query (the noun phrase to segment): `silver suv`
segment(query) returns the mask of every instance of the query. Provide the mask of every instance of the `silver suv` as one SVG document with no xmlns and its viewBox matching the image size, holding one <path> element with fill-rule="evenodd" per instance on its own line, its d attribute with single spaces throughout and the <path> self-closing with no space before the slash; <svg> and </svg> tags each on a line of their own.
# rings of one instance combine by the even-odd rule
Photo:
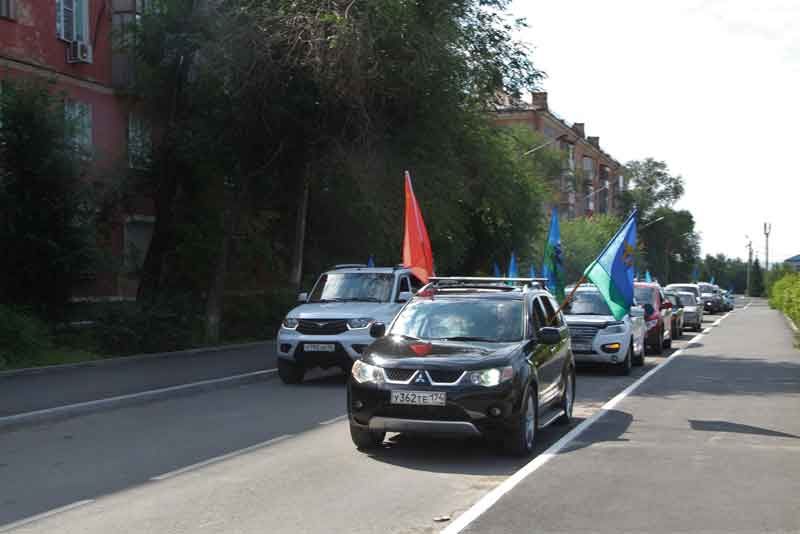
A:
<svg viewBox="0 0 800 534">
<path fill-rule="evenodd" d="M 283 321 L 277 336 L 278 372 L 284 383 L 298 383 L 302 381 L 306 370 L 317 367 L 326 368 L 339 366 L 348 374 L 354 360 L 358 359 L 365 348 L 374 341 L 369 332 L 373 322 L 390 324 L 403 305 L 424 284 L 407 269 L 402 267 L 370 267 L 350 264 L 337 266 L 321 275 L 310 293 L 300 293 L 298 299 L 302 304 L 291 310 Z"/>
</svg>

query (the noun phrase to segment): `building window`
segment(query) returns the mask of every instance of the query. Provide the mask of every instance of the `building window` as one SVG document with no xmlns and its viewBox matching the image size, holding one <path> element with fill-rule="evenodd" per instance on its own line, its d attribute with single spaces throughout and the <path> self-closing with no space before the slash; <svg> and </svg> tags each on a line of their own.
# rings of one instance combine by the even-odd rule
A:
<svg viewBox="0 0 800 534">
<path fill-rule="evenodd" d="M 150 124 L 139 114 L 132 112 L 129 114 L 128 127 L 128 151 L 129 167 L 135 169 L 146 169 L 151 164 L 152 154 L 152 136 Z"/>
<path fill-rule="evenodd" d="M 584 155 L 582 162 L 582 166 L 583 174 L 584 179 L 588 181 L 593 181 L 594 177 L 594 162 L 592 158 Z"/>
<path fill-rule="evenodd" d="M 74 148 L 85 156 L 90 157 L 92 152 L 92 110 L 90 105 L 86 103 L 70 100 L 66 100 L 64 105 L 65 113 L 65 118 L 68 123 L 68 130 L 72 133 L 71 137 Z"/>
<path fill-rule="evenodd" d="M 88 22 L 89 16 L 89 0 L 55 0 L 56 6 L 56 31 L 57 37 L 69 42 L 78 41 L 89 42 L 89 26 Z"/>
<path fill-rule="evenodd" d="M 16 0 L 0 0 L 0 18 L 6 18 L 4 19 L 14 20 L 16 17 Z"/>
<path fill-rule="evenodd" d="M 145 258 L 152 238 L 154 223 L 153 217 L 140 217 L 134 216 L 127 221 L 124 228 L 124 263 L 126 272 L 135 273 L 140 272 L 144 264 Z"/>
</svg>

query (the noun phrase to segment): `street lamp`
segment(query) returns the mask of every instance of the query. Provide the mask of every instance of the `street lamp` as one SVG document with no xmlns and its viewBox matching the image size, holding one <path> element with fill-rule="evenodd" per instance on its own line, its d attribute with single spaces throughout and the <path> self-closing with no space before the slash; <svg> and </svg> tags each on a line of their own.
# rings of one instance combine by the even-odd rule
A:
<svg viewBox="0 0 800 534">
<path fill-rule="evenodd" d="M 639 226 L 639 230 L 641 230 L 650 226 L 665 219 L 665 216 L 661 216 L 647 223 L 640 227 Z"/>
<path fill-rule="evenodd" d="M 557 142 L 567 137 L 566 133 L 559 136 L 544 143 L 534 147 L 527 151 L 522 154 L 522 156 L 527 156 L 539 150 Z"/>
</svg>

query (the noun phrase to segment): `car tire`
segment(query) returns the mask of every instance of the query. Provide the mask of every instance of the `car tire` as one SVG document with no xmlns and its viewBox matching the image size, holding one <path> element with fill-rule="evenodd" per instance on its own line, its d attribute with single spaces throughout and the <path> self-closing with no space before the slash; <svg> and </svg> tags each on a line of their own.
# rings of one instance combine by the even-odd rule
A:
<svg viewBox="0 0 800 534">
<path fill-rule="evenodd" d="M 570 367 L 566 374 L 567 383 L 564 390 L 560 404 L 561 409 L 563 413 L 556 421 L 557 424 L 564 425 L 570 424 L 572 420 L 572 413 L 574 406 L 575 393 L 576 389 L 575 372 L 574 368 Z"/>
<path fill-rule="evenodd" d="M 385 438 L 385 432 L 379 432 L 367 430 L 354 425 L 351 422 L 350 429 L 351 438 L 354 444 L 358 449 L 363 451 L 368 450 L 373 450 L 381 446 Z"/>
<path fill-rule="evenodd" d="M 534 449 L 538 432 L 538 396 L 534 387 L 529 387 L 523 399 L 521 410 L 516 426 L 505 437 L 504 443 L 506 452 L 512 455 L 521 457 L 530 456 Z"/>
<path fill-rule="evenodd" d="M 305 370 L 302 366 L 285 359 L 279 358 L 278 361 L 278 375 L 284 384 L 298 384 L 303 381 Z"/>
<path fill-rule="evenodd" d="M 664 341 L 663 344 L 663 348 L 667 349 L 671 349 L 672 345 L 672 335 L 669 339 Z"/>
<path fill-rule="evenodd" d="M 663 353 L 663 326 L 659 331 L 657 340 L 658 339 L 659 341 L 653 345 L 653 353 L 656 355 L 662 355 Z"/>
<path fill-rule="evenodd" d="M 631 343 L 624 359 L 621 363 L 615 365 L 614 368 L 615 374 L 622 376 L 626 376 L 630 375 L 632 367 L 633 353 L 633 347 Z"/>
</svg>

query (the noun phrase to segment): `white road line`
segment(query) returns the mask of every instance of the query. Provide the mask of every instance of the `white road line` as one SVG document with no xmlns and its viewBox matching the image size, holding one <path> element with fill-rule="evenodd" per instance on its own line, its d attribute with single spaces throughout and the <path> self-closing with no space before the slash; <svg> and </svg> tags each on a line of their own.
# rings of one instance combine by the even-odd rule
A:
<svg viewBox="0 0 800 534">
<path fill-rule="evenodd" d="M 167 472 L 157 476 L 151 477 L 151 481 L 160 481 L 191 471 L 229 459 L 269 446 L 292 437 L 289 433 L 248 447 L 205 460 L 182 468 Z"/>
<path fill-rule="evenodd" d="M 339 416 L 319 423 L 321 425 L 329 425 L 347 419 L 347 414 L 344 414 Z"/>
<path fill-rule="evenodd" d="M 149 398 L 158 398 L 171 393 L 177 393 L 184 390 L 189 390 L 211 385 L 219 385 L 228 382 L 234 382 L 246 378 L 264 376 L 275 373 L 277 369 L 264 370 L 195 382 L 129 394 L 60 406 L 46 409 L 0 417 L 0 426 L 30 419 L 53 417 L 63 414 L 79 413 L 83 411 L 90 411 L 94 408 L 98 408 L 128 401 L 141 400 Z"/>
<path fill-rule="evenodd" d="M 0 526 L 0 533 L 8 532 L 39 520 L 83 506 L 94 502 L 93 498 L 86 500 L 78 501 L 68 505 L 53 509 L 15 522 Z"/>
<path fill-rule="evenodd" d="M 654 374 L 668 365 L 678 357 L 683 354 L 686 349 L 680 349 L 607 402 L 596 412 L 573 429 L 545 451 L 528 463 L 483 497 L 442 531 L 441 534 L 458 534 L 490 508 L 502 497 L 535 471 L 557 455 L 562 450 L 599 419 L 611 410 Z M 704 334 L 697 334 L 689 343 L 698 342 Z M 726 319 L 728 313 L 719 320 Z"/>
</svg>

